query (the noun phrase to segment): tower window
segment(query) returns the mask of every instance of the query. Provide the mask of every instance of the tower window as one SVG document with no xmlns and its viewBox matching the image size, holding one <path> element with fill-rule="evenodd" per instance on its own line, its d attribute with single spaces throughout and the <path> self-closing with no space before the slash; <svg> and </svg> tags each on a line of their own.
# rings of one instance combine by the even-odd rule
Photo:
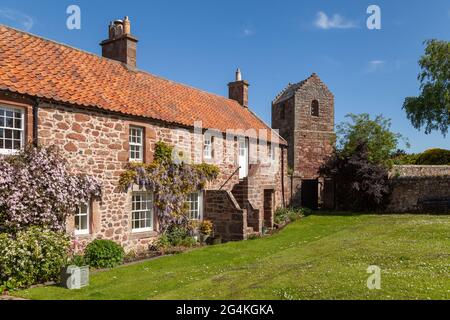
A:
<svg viewBox="0 0 450 320">
<path fill-rule="evenodd" d="M 319 115 L 319 104 L 318 100 L 313 100 L 311 104 L 311 115 L 314 116 L 318 117 Z"/>
<path fill-rule="evenodd" d="M 285 119 L 285 106 L 284 104 L 280 104 L 279 106 L 280 110 L 280 119 L 283 120 Z"/>
</svg>

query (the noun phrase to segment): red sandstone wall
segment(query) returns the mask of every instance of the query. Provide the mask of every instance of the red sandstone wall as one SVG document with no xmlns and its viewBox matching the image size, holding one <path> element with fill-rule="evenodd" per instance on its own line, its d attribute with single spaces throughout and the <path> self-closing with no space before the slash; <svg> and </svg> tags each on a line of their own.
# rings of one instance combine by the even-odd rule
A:
<svg viewBox="0 0 450 320">
<path fill-rule="evenodd" d="M 128 131 L 130 125 L 134 125 L 144 127 L 146 132 L 145 147 L 145 162 L 152 162 L 155 143 L 160 140 L 175 146 L 180 150 L 189 151 L 197 143 L 203 143 L 201 139 L 195 139 L 193 131 L 165 124 L 129 118 L 127 117 L 54 105 L 42 104 L 39 110 L 39 143 L 45 145 L 56 145 L 60 147 L 74 172 L 93 175 L 103 180 L 103 196 L 101 201 L 94 201 L 92 207 L 91 234 L 86 236 L 78 236 L 81 246 L 95 238 L 101 238 L 110 239 L 122 244 L 127 250 L 137 250 L 145 248 L 157 236 L 157 232 L 131 233 L 131 192 L 125 193 L 118 189 L 118 179 L 128 162 Z M 237 168 L 237 159 L 236 155 L 238 145 L 235 141 L 228 143 L 220 138 L 215 138 L 214 145 L 222 144 L 226 150 L 235 150 L 218 163 L 221 172 L 219 178 L 208 186 L 207 189 L 219 189 Z M 253 193 L 252 198 L 263 214 L 262 201 L 264 195 L 261 188 L 269 184 L 263 181 L 269 180 L 276 191 L 276 205 L 281 205 L 281 198 L 280 173 L 278 172 L 275 178 L 266 177 L 254 178 L 257 186 Z M 216 201 L 212 204 L 207 204 L 208 213 L 211 217 L 223 211 L 221 204 Z M 239 181 L 237 173 L 222 189 L 229 191 Z M 192 159 L 201 156 L 201 147 L 199 152 L 192 155 Z M 69 231 L 73 229 L 73 222 L 68 222 Z M 242 238 L 246 238 L 245 229 Z"/>
</svg>

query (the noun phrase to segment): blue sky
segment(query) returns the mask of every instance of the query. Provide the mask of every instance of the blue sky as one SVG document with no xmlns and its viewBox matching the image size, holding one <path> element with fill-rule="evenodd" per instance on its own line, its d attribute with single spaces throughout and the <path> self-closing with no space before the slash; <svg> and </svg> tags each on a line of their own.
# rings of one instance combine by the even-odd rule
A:
<svg viewBox="0 0 450 320">
<path fill-rule="evenodd" d="M 138 51 L 138 67 L 154 74 L 222 95 L 227 96 L 227 83 L 233 80 L 236 67 L 240 66 L 244 78 L 250 82 L 250 104 L 252 109 L 270 124 L 270 104 L 276 94 L 290 82 L 297 82 L 316 72 L 335 94 L 336 122 L 342 121 L 347 113 L 359 113 L 382 114 L 392 119 L 393 129 L 408 138 L 411 144 L 410 152 L 419 152 L 431 147 L 450 148 L 450 137 L 445 138 L 438 133 L 427 135 L 412 128 L 401 107 L 405 97 L 419 94 L 418 59 L 423 52 L 423 41 L 432 38 L 450 40 L 450 4 L 449 0 L 415 1 L 398 0 L 394 1 L 335 0 L 303 1 L 239 1 L 235 0 L 219 1 L 204 0 L 178 1 L 91 1 L 62 1 L 1 0 L 0 5 L 0 23 L 8 25 L 92 52 L 100 54 L 99 42 L 106 38 L 108 21 L 130 15 L 133 34 L 139 38 Z M 367 6 L 375 3 L 382 9 L 382 30 L 368 30 L 366 26 Z M 66 9 L 71 3 L 81 7 L 81 30 L 67 30 L 66 25 Z"/>
</svg>

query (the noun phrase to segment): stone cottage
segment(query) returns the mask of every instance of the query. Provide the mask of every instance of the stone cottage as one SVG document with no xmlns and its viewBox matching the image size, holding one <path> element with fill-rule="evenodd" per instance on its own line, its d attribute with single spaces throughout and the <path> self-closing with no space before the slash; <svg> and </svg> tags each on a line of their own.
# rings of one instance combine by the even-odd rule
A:
<svg viewBox="0 0 450 320">
<path fill-rule="evenodd" d="M 175 147 L 188 157 L 190 161 L 214 163 L 220 168 L 220 176 L 206 188 L 188 196 L 191 219 L 208 219 L 214 222 L 215 233 L 227 240 L 246 239 L 249 234 L 262 232 L 263 228 L 272 226 L 274 210 L 288 201 L 287 183 L 284 178 L 287 171 L 287 142 L 253 113 L 248 104 L 248 82 L 242 79 L 239 70 L 234 81 L 228 84 L 229 98 L 222 97 L 159 77 L 138 69 L 137 38 L 131 34 L 130 20 L 126 18 L 112 22 L 108 29 L 108 39 L 101 42 L 102 57 L 5 26 L 0 26 L 0 154 L 13 154 L 29 143 L 58 146 L 68 160 L 72 171 L 98 177 L 103 183 L 103 197 L 80 205 L 73 220 L 68 222 L 68 232 L 84 244 L 95 238 L 112 239 L 130 250 L 145 249 L 158 235 L 158 223 L 153 204 L 153 194 L 137 188 L 125 192 L 118 188 L 119 176 L 131 161 L 151 163 L 156 142 L 163 141 Z"/>
</svg>

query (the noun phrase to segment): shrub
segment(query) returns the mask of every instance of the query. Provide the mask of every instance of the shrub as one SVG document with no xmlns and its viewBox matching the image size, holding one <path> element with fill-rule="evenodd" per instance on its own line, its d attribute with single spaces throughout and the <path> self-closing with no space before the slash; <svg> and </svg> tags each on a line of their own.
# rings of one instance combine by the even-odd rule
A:
<svg viewBox="0 0 450 320">
<path fill-rule="evenodd" d="M 87 264 L 85 259 L 83 255 L 77 254 L 75 254 L 69 259 L 67 265 L 74 265 L 80 267 L 84 266 Z"/>
<path fill-rule="evenodd" d="M 197 244 L 197 240 L 193 237 L 190 236 L 185 238 L 181 241 L 180 245 L 184 247 L 192 247 L 196 245 Z"/>
<path fill-rule="evenodd" d="M 279 208 L 275 211 L 274 218 L 274 222 L 277 224 L 281 224 L 288 220 L 289 210 L 288 208 Z"/>
<path fill-rule="evenodd" d="M 345 210 L 364 211 L 379 210 L 384 208 L 389 198 L 390 190 L 387 167 L 381 165 L 372 163 L 369 158 L 367 146 L 365 143 L 360 143 L 352 155 L 344 155 L 336 153 L 321 167 L 319 171 L 321 175 L 333 178 L 336 182 L 336 202 L 338 209 Z"/>
<path fill-rule="evenodd" d="M 415 165 L 420 154 L 405 154 L 407 153 L 404 154 L 394 155 L 392 159 L 394 165 Z"/>
<path fill-rule="evenodd" d="M 199 232 L 204 235 L 210 236 L 212 234 L 213 230 L 213 224 L 212 222 L 208 220 L 205 220 L 201 222 L 199 226 Z"/>
<path fill-rule="evenodd" d="M 61 267 L 65 265 L 67 261 L 67 255 L 70 245 L 68 235 L 37 227 L 31 227 L 26 230 L 19 231 L 14 237 L 7 234 L 0 234 L 0 293 L 4 289 L 12 289 L 30 286 L 37 283 L 49 281 L 57 279 L 60 273 Z"/>
<path fill-rule="evenodd" d="M 154 244 L 152 247 L 155 249 L 153 250 L 163 250 L 167 249 L 171 247 L 171 244 L 167 234 L 162 234 Z"/>
<path fill-rule="evenodd" d="M 450 150 L 440 149 L 434 148 L 436 149 L 431 149 L 427 150 L 418 156 L 416 163 L 418 165 L 450 165 Z"/>
<path fill-rule="evenodd" d="M 298 209 L 290 208 L 279 208 L 275 211 L 274 218 L 274 222 L 277 224 L 281 224 L 285 222 L 290 221 L 292 222 L 297 220 L 301 218 L 301 217 L 305 215 L 304 212 L 310 212 L 310 210 L 305 208 Z"/>
<path fill-rule="evenodd" d="M 313 211 L 311 209 L 307 208 L 303 207 L 305 208 L 301 208 L 300 210 L 300 214 L 304 216 L 308 216 L 313 214 Z"/>
<path fill-rule="evenodd" d="M 177 225 L 173 225 L 168 228 L 168 229 L 165 234 L 171 246 L 177 246 L 181 245 L 184 239 L 190 236 L 189 234 L 189 230 L 183 226 Z"/>
<path fill-rule="evenodd" d="M 86 261 L 91 267 L 98 268 L 112 268 L 122 263 L 124 258 L 124 251 L 122 247 L 117 244 L 113 241 L 109 240 L 104 240 L 96 239 L 87 245 L 85 252 L 85 257 Z"/>
</svg>

